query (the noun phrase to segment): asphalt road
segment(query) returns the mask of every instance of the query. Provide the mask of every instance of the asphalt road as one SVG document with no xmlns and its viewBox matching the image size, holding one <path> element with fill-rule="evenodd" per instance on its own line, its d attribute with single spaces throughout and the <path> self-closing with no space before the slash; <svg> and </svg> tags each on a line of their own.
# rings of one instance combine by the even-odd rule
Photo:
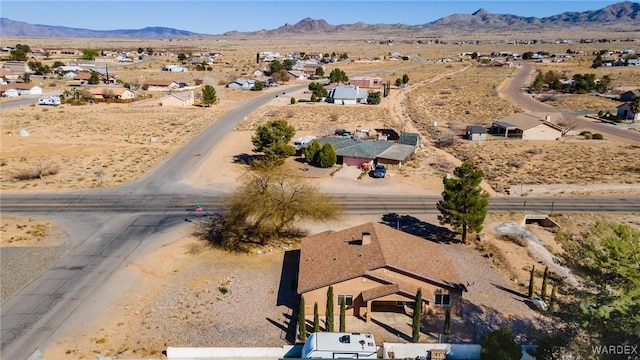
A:
<svg viewBox="0 0 640 360">
<path fill-rule="evenodd" d="M 215 189 L 193 189 L 184 182 L 193 169 L 197 168 L 223 137 L 256 108 L 273 100 L 276 94 L 271 93 L 249 102 L 226 115 L 164 162 L 139 180 L 117 188 L 80 191 L 69 193 L 57 193 L 21 195 L 2 193 L 0 199 L 2 213 L 36 214 L 56 217 L 71 237 L 71 249 L 56 261 L 54 265 L 1 305 L 0 332 L 0 359 L 24 360 L 47 343 L 70 315 L 78 312 L 89 295 L 128 259 L 130 253 L 149 239 L 150 235 L 171 227 L 189 218 L 196 218 L 195 201 L 201 201 L 207 213 L 219 208 L 220 192 Z M 640 212 L 640 198 L 606 198 L 592 197 L 570 198 L 532 198 L 498 197 L 491 199 L 490 211 L 556 212 Z M 436 213 L 435 204 L 440 197 L 371 195 L 335 194 L 336 200 L 345 206 L 346 212 L 363 214 L 395 212 L 401 214 Z M 302 85 L 280 89 L 285 92 L 300 89 Z"/>
</svg>

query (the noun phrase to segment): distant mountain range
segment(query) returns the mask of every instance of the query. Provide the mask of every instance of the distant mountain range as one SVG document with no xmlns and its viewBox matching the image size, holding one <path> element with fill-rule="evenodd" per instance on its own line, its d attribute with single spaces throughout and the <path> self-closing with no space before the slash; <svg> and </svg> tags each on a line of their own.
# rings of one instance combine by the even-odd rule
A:
<svg viewBox="0 0 640 360">
<path fill-rule="evenodd" d="M 306 18 L 293 25 L 286 24 L 276 29 L 247 32 L 229 31 L 222 35 L 261 35 L 274 36 L 317 33 L 334 34 L 354 32 L 383 33 L 403 33 L 446 30 L 451 29 L 461 32 L 515 29 L 527 31 L 577 28 L 612 27 L 640 31 L 640 3 L 627 1 L 610 5 L 602 9 L 582 12 L 568 12 L 543 18 L 518 16 L 505 14 L 493 14 L 483 9 L 470 14 L 454 14 L 429 23 L 418 25 L 394 24 L 367 24 L 360 22 L 352 24 L 332 25 L 321 19 Z M 55 26 L 31 24 L 0 17 L 0 29 L 3 36 L 30 37 L 106 38 L 165 38 L 208 35 L 163 27 L 148 27 L 137 30 L 107 30 L 103 31 Z"/>
</svg>

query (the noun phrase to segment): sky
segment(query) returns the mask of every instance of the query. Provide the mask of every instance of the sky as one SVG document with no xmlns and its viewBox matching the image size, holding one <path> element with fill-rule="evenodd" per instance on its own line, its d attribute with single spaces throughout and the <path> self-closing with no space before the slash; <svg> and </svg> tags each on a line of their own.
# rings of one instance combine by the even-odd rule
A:
<svg viewBox="0 0 640 360">
<path fill-rule="evenodd" d="M 599 9 L 621 1 L 558 0 L 496 0 L 492 1 L 460 0 L 415 0 L 411 1 L 369 0 L 326 0 L 322 1 L 308 0 L 217 1 L 139 0 L 78 0 L 66 1 L 0 0 L 0 16 L 13 20 L 36 24 L 96 30 L 137 29 L 156 26 L 214 35 L 235 30 L 243 32 L 278 28 L 286 23 L 293 24 L 307 17 L 324 20 L 333 25 L 350 24 L 358 22 L 415 25 L 428 23 L 455 13 L 470 14 L 481 8 L 495 14 L 509 14 L 523 16 L 545 17 L 565 12 L 578 12 Z"/>
</svg>

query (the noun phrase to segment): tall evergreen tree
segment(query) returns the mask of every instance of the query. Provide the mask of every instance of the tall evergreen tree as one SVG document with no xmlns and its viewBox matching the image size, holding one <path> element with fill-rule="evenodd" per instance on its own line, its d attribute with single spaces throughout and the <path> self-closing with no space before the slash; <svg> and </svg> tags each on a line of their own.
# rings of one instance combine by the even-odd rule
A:
<svg viewBox="0 0 640 360">
<path fill-rule="evenodd" d="M 548 272 L 548 266 L 546 266 L 543 275 L 543 279 L 541 289 L 541 298 L 543 301 L 546 300 L 547 292 Z"/>
<path fill-rule="evenodd" d="M 415 298 L 415 302 L 414 309 L 412 327 L 412 342 L 417 343 L 420 339 L 420 335 L 422 315 L 422 289 L 418 288 Z"/>
<path fill-rule="evenodd" d="M 206 106 L 209 106 L 217 102 L 217 96 L 216 91 L 214 87 L 210 85 L 206 85 L 202 90 L 202 104 Z"/>
<path fill-rule="evenodd" d="M 557 291 L 555 282 L 552 287 L 552 289 L 549 301 L 549 310 L 553 310 L 553 309 L 555 306 L 557 298 Z"/>
<path fill-rule="evenodd" d="M 298 320 L 299 328 L 299 339 L 300 339 L 304 341 L 307 337 L 306 322 L 305 305 L 305 301 L 304 296 L 301 296 L 300 300 L 299 311 L 299 316 Z"/>
<path fill-rule="evenodd" d="M 313 140 L 305 149 L 305 160 L 308 164 L 313 165 L 317 164 L 316 163 L 316 155 L 322 148 L 318 140 Z"/>
<path fill-rule="evenodd" d="M 481 349 L 480 360 L 520 360 L 522 356 L 522 349 L 520 345 L 515 342 L 511 329 L 504 327 L 490 333 L 485 337 L 483 339 L 481 343 Z"/>
<path fill-rule="evenodd" d="M 319 313 L 318 304 L 316 301 L 314 304 L 314 312 L 313 331 L 315 332 L 319 332 L 319 322 L 320 324 L 319 317 Z"/>
<path fill-rule="evenodd" d="M 443 330 L 443 334 L 447 340 L 450 334 L 451 310 L 451 307 L 450 306 L 446 308 L 444 324 Z"/>
<path fill-rule="evenodd" d="M 454 177 L 446 176 L 443 180 L 444 186 L 443 199 L 437 203 L 437 207 L 441 214 L 438 218 L 441 224 L 448 224 L 453 225 L 456 231 L 462 230 L 462 243 L 466 242 L 467 232 L 472 230 L 477 232 L 482 230 L 488 207 L 488 195 L 480 186 L 484 175 L 482 170 L 474 168 L 469 162 L 463 162 L 461 166 L 457 167 L 454 171 Z"/>
<path fill-rule="evenodd" d="M 329 286 L 327 293 L 326 310 L 325 328 L 327 332 L 334 332 L 334 300 L 333 287 Z"/>
<path fill-rule="evenodd" d="M 340 307 L 340 332 L 345 332 L 346 330 L 346 301 L 344 297 L 341 298 Z"/>
<path fill-rule="evenodd" d="M 328 142 L 323 145 L 321 150 L 317 153 L 315 157 L 316 157 L 315 161 L 319 167 L 324 168 L 328 168 L 336 164 L 337 160 L 337 154 L 335 149 L 332 143 Z"/>
<path fill-rule="evenodd" d="M 528 298 L 532 298 L 534 294 L 534 284 L 535 270 L 535 266 L 532 266 L 532 268 L 530 272 L 530 276 L 528 292 Z"/>
</svg>

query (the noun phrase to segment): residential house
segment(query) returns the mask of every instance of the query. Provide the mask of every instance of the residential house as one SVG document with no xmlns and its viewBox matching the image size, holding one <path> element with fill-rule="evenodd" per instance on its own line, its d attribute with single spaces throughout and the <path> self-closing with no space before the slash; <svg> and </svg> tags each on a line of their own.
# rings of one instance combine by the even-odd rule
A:
<svg viewBox="0 0 640 360">
<path fill-rule="evenodd" d="M 269 76 L 270 75 L 270 72 L 267 71 L 262 69 L 257 69 L 252 72 L 253 77 L 254 76 L 259 77 Z M 268 73 L 269 75 L 267 75 Z"/>
<path fill-rule="evenodd" d="M 106 99 L 108 98 L 122 100 L 130 100 L 135 99 L 136 95 L 134 92 L 127 88 L 123 87 L 97 87 L 89 89 L 89 93 L 95 98 L 100 99 Z"/>
<path fill-rule="evenodd" d="M 361 88 L 376 89 L 382 89 L 384 86 L 382 79 L 378 77 L 355 77 L 350 79 L 350 84 Z"/>
<path fill-rule="evenodd" d="M 176 89 L 180 87 L 176 81 L 170 80 L 149 80 L 144 83 L 143 87 L 148 91 L 170 91 Z"/>
<path fill-rule="evenodd" d="M 556 140 L 562 136 L 562 127 L 551 122 L 550 115 L 541 116 L 530 113 L 517 113 L 504 118 L 500 121 L 494 121 L 489 132 L 490 133 L 499 136 L 503 136 L 507 138 L 518 138 L 524 140 Z"/>
<path fill-rule="evenodd" d="M 337 155 L 337 163 L 346 166 L 353 166 L 360 167 L 364 164 L 372 168 L 374 163 L 381 163 L 400 166 L 410 158 L 415 153 L 416 147 L 414 146 L 394 143 L 393 142 L 372 140 L 363 140 L 350 138 L 326 137 L 317 139 L 322 146 L 328 142 L 332 143 Z"/>
<path fill-rule="evenodd" d="M 28 83 L 12 83 L 7 85 L 3 85 L 6 89 L 5 94 L 6 94 L 9 89 L 14 89 L 18 96 L 27 95 L 42 95 L 42 90 L 39 86 Z M 4 95 L 7 97 L 11 97 L 9 95 Z M 11 92 L 8 94 L 12 94 L 15 92 Z"/>
<path fill-rule="evenodd" d="M 633 89 L 635 90 L 631 90 L 621 93 L 619 99 L 619 100 L 625 102 L 630 102 L 634 100 L 636 99 L 634 98 L 640 97 L 640 89 Z"/>
<path fill-rule="evenodd" d="M 640 122 L 640 112 L 638 113 L 634 113 L 632 109 L 632 104 L 629 102 L 627 102 L 617 107 L 617 115 L 622 118 L 628 120 L 632 120 L 635 122 Z"/>
<path fill-rule="evenodd" d="M 8 61 L 4 62 L 2 67 L 11 71 L 15 73 L 21 74 L 26 73 L 31 73 L 33 72 L 25 61 Z"/>
<path fill-rule="evenodd" d="M 188 70 L 186 67 L 179 65 L 165 65 L 162 67 L 162 71 L 177 72 L 188 72 Z"/>
<path fill-rule="evenodd" d="M 406 307 L 422 306 L 424 315 L 430 307 L 435 311 L 449 307 L 455 311 L 460 309 L 462 301 L 462 292 L 467 291 L 457 275 L 455 265 L 440 249 L 437 244 L 378 223 L 371 222 L 340 231 L 327 231 L 304 238 L 301 243 L 297 292 L 305 298 L 305 313 L 310 314 L 314 312 L 314 304 L 318 304 L 319 315 L 325 316 L 328 286 L 333 286 L 335 313 L 339 313 L 341 301 L 345 301 L 347 315 L 363 318 L 367 323 L 376 317 L 376 312 L 404 312 Z M 422 289 L 422 304 L 415 304 L 417 289 Z"/>
<path fill-rule="evenodd" d="M 165 96 L 160 99 L 160 105 L 162 106 L 185 107 L 190 106 L 194 104 L 194 93 L 192 90 L 191 92 L 179 93 L 171 93 Z"/>
<path fill-rule="evenodd" d="M 20 96 L 20 95 L 17 90 L 12 88 L 8 88 L 4 85 L 0 85 L 0 92 L 2 92 L 2 96 L 5 97 L 16 97 Z"/>
<path fill-rule="evenodd" d="M 251 89 L 254 87 L 256 80 L 252 79 L 237 79 L 228 83 L 226 86 L 231 89 L 241 89 L 245 90 L 247 89 Z"/>
<path fill-rule="evenodd" d="M 300 70 L 291 70 L 287 71 L 287 73 L 292 79 L 299 80 L 304 80 L 308 78 L 308 74 L 304 72 L 306 71 Z"/>
<path fill-rule="evenodd" d="M 349 86 L 337 86 L 329 91 L 328 98 L 327 96 L 326 101 L 334 104 L 351 105 L 362 103 L 366 102 L 366 100 L 368 93 L 366 90 L 361 89 L 357 86 L 347 85 Z"/>
<path fill-rule="evenodd" d="M 482 126 L 473 125 L 469 125 L 471 126 L 467 126 L 464 137 L 466 139 L 474 141 L 481 141 L 486 139 L 487 133 L 487 128 L 486 128 Z"/>
</svg>

